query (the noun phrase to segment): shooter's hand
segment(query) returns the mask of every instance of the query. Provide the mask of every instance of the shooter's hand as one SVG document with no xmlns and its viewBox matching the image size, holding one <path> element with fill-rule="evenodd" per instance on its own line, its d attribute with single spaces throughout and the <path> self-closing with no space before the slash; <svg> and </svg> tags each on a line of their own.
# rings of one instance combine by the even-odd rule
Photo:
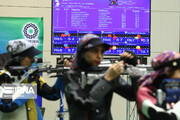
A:
<svg viewBox="0 0 180 120">
<path fill-rule="evenodd" d="M 119 55 L 121 56 L 120 60 L 122 60 L 126 63 L 136 66 L 137 64 L 137 55 L 134 53 L 130 51 L 126 51 L 121 54 Z"/>
<path fill-rule="evenodd" d="M 41 88 L 43 84 L 47 82 L 40 76 L 39 80 L 40 84 Z"/>
<path fill-rule="evenodd" d="M 68 59 L 64 59 L 64 66 L 66 67 L 70 67 L 71 63 Z"/>
<path fill-rule="evenodd" d="M 20 107 L 15 103 L 13 102 L 6 104 L 1 101 L 0 102 L 0 111 L 7 113 L 12 112 L 17 109 Z"/>
<path fill-rule="evenodd" d="M 64 67 L 70 67 L 71 64 L 70 60 L 66 59 L 62 59 L 62 58 L 57 62 L 60 64 L 64 64 Z"/>
<path fill-rule="evenodd" d="M 28 83 L 31 83 L 35 81 L 35 82 L 39 82 L 40 74 L 37 72 L 35 72 L 29 75 Z"/>
<path fill-rule="evenodd" d="M 123 72 L 124 68 L 124 61 L 121 61 L 117 63 L 111 65 L 107 71 L 107 72 L 104 77 L 107 81 L 111 81 L 117 77 Z"/>
</svg>

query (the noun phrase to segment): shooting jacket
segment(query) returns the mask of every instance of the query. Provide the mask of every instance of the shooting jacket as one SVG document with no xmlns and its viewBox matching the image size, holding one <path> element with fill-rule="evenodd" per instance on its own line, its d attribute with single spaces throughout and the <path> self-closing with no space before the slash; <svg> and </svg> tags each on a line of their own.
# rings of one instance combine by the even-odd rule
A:
<svg viewBox="0 0 180 120">
<path fill-rule="evenodd" d="M 178 102 L 173 104 L 169 103 L 165 103 L 165 102 L 161 105 L 158 104 L 157 93 L 157 88 L 154 86 L 143 86 L 145 87 L 140 87 L 137 92 L 137 97 L 138 109 L 140 117 L 140 120 L 180 120 L 180 103 L 178 100 Z"/>
<path fill-rule="evenodd" d="M 36 102 L 35 99 L 30 98 L 28 99 L 18 99 L 18 98 L 13 101 L 12 101 L 8 103 L 4 103 L 0 97 L 0 120 L 43 120 L 42 114 L 41 113 L 39 107 Z M 56 91 L 60 90 L 60 86 L 59 85 L 60 79 L 57 79 L 57 80 L 54 86 L 52 87 L 48 87 L 48 86 L 45 82 L 41 87 L 40 84 L 41 83 L 35 83 L 35 81 L 37 82 L 37 80 L 34 81 L 33 83 L 37 84 L 37 94 L 42 97 L 49 100 L 56 100 L 60 98 L 59 93 L 60 92 L 58 92 L 51 94 L 46 91 L 51 90 L 56 90 Z M 3 74 L 6 74 L 6 71 L 1 71 L 0 74 L 0 78 L 2 79 Z M 27 78 L 22 82 L 27 83 Z M 40 78 L 38 76 L 38 79 L 44 79 L 40 76 Z M 1 95 L 1 90 L 0 93 Z"/>
<path fill-rule="evenodd" d="M 140 120 L 152 120 L 150 119 L 149 119 L 142 113 L 143 111 L 142 112 L 143 108 L 143 102 L 148 99 L 149 100 L 155 105 L 157 105 L 156 92 L 157 88 L 150 86 L 152 87 L 140 87 L 137 92 L 137 98 L 138 108 Z"/>
<path fill-rule="evenodd" d="M 133 88 L 129 85 L 128 85 L 126 81 L 119 77 L 111 82 L 106 81 L 104 77 L 94 80 L 93 84 L 89 85 L 86 85 L 85 88 L 82 88 L 79 82 L 79 80 L 81 76 L 81 71 L 79 70 L 71 70 L 66 73 L 65 73 L 63 81 L 64 83 L 64 90 L 66 98 L 68 104 L 70 120 L 112 120 L 112 118 L 110 108 L 113 95 L 114 92 L 120 95 L 129 100 L 135 100 L 135 95 L 133 92 Z"/>
<path fill-rule="evenodd" d="M 2 99 L 0 97 L 0 119 L 5 120 L 21 120 L 19 119 L 28 120 L 43 120 L 43 118 L 39 108 L 35 100 L 31 98 L 23 99 L 22 98 L 20 99 L 16 98 L 16 99 L 8 103 L 4 103 Z M 0 74 L 0 78 L 2 79 L 3 74 L 6 74 L 6 70 L 2 70 Z M 28 80 L 26 79 L 22 82 L 27 83 Z M 2 92 L 1 90 L 0 92 Z"/>
</svg>

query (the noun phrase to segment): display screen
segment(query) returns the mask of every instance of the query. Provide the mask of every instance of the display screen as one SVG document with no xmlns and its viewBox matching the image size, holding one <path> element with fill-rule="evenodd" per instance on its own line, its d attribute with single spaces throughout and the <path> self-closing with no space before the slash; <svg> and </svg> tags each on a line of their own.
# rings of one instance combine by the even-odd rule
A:
<svg viewBox="0 0 180 120">
<path fill-rule="evenodd" d="M 98 35 L 104 42 L 109 44 L 113 46 L 104 54 L 107 55 L 117 55 L 121 53 L 125 50 L 130 50 L 139 55 L 150 55 L 150 0 L 53 0 L 52 7 L 52 41 L 51 48 L 52 46 L 51 53 L 54 54 L 74 54 L 76 50 L 76 46 L 78 42 L 84 34 L 91 33 Z"/>
</svg>

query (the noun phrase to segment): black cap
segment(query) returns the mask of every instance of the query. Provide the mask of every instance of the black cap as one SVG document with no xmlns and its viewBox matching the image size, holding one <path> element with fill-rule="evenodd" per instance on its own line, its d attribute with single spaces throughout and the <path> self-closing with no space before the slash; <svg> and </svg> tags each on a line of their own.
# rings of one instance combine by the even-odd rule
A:
<svg viewBox="0 0 180 120">
<path fill-rule="evenodd" d="M 111 46 L 111 45 L 108 44 L 103 42 L 97 35 L 93 34 L 87 34 L 83 36 L 79 42 L 77 46 L 77 52 L 80 52 L 81 53 L 86 51 L 92 48 L 100 45 L 104 45 L 104 47 L 105 51 L 109 50 Z"/>
<path fill-rule="evenodd" d="M 104 45 L 105 51 L 109 50 L 111 46 L 111 45 L 108 44 L 103 42 L 100 38 L 93 38 L 88 41 L 87 42 L 84 46 L 85 49 L 88 50 L 92 48 L 100 45 Z"/>
<path fill-rule="evenodd" d="M 35 56 L 41 54 L 39 53 L 43 53 L 34 47 L 30 47 L 32 48 L 29 48 L 26 50 L 18 54 L 12 55 L 12 57 L 19 56 Z"/>
</svg>

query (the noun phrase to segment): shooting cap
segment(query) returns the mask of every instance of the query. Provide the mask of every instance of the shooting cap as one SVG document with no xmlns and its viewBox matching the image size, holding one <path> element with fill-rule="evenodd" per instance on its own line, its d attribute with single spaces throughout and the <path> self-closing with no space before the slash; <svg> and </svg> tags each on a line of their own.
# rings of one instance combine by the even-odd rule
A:
<svg viewBox="0 0 180 120">
<path fill-rule="evenodd" d="M 154 58 L 153 58 L 151 63 L 154 70 L 159 70 L 167 67 L 170 68 L 174 69 L 179 68 L 180 68 L 180 53 L 178 53 L 174 51 L 166 51 L 158 55 Z"/>
<path fill-rule="evenodd" d="M 140 78 L 139 82 L 142 86 L 151 85 L 155 79 L 159 76 L 165 75 L 167 73 L 171 71 L 176 69 L 180 69 L 180 53 L 173 51 L 166 51 L 158 55 L 152 59 L 151 64 L 153 68 L 155 71 L 147 75 Z"/>
<path fill-rule="evenodd" d="M 90 67 L 92 66 L 88 63 L 87 62 L 84 58 L 83 56 L 85 52 L 86 53 L 89 49 L 96 47 L 100 45 L 103 45 L 103 50 L 104 48 L 103 52 L 104 52 L 110 49 L 110 45 L 107 44 L 102 41 L 97 35 L 93 34 L 85 34 L 80 40 L 77 46 L 77 48 L 76 52 L 74 56 L 75 56 L 72 62 L 71 67 L 73 69 L 78 69 L 78 68 L 82 70 L 85 70 L 89 68 Z"/>
<path fill-rule="evenodd" d="M 10 53 L 12 57 L 21 56 L 35 56 L 41 53 L 41 51 L 40 51 L 34 47 L 31 43 L 24 39 L 19 39 L 15 40 L 11 40 L 9 41 L 7 46 L 6 48 L 8 53 Z"/>
<path fill-rule="evenodd" d="M 100 45 L 104 45 L 104 50 L 106 51 L 110 49 L 110 45 L 106 43 L 103 42 L 97 35 L 93 34 L 87 34 L 83 36 L 80 40 L 78 46 L 78 50 L 81 51 L 86 51 L 92 48 Z"/>
</svg>

